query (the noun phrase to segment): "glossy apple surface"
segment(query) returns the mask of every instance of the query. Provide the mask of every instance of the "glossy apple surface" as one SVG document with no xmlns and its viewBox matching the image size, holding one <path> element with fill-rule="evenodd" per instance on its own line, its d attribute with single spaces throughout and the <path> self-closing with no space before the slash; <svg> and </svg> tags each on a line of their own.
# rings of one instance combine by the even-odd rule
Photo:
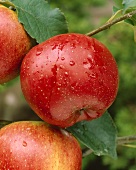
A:
<svg viewBox="0 0 136 170">
<path fill-rule="evenodd" d="M 28 52 L 31 46 L 30 38 L 29 37 L 25 31 L 22 25 L 19 22 L 16 13 L 8 8 L 7 8 L 2 5 L 0 5 L 0 84 L 6 83 L 7 82 L 16 77 L 19 73 L 21 62 L 26 53 Z"/>
<path fill-rule="evenodd" d="M 80 146 L 75 138 L 70 134 L 64 130 L 57 128 L 53 127 L 42 122 L 26 121 L 21 121 L 23 122 L 18 122 L 10 124 L 4 127 L 0 131 L 0 170 L 68 170 L 81 170 L 82 155 L 81 151 Z"/>
<path fill-rule="evenodd" d="M 117 93 L 118 87 L 118 70 L 116 62 L 112 55 L 106 47 L 96 39 L 92 38 L 86 36 L 81 34 L 72 33 L 70 34 L 64 34 L 55 36 L 31 49 L 29 53 L 25 57 L 22 63 L 21 70 L 21 82 L 22 90 L 27 101 L 33 110 L 45 121 L 51 124 L 57 125 L 63 127 L 67 127 L 72 125 L 76 122 L 83 120 L 91 120 L 97 118 L 103 114 L 106 110 L 114 101 Z"/>
</svg>

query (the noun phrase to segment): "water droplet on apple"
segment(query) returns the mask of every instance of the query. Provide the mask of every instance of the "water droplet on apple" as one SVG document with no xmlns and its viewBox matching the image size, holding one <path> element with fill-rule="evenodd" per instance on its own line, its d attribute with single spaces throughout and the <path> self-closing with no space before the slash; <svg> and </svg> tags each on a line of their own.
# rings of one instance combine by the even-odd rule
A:
<svg viewBox="0 0 136 170">
<path fill-rule="evenodd" d="M 65 59 L 65 57 L 61 57 L 61 60 L 64 61 Z"/>
<path fill-rule="evenodd" d="M 55 48 L 59 45 L 55 44 L 50 45 L 52 46 L 52 50 L 57 49 Z"/>
<path fill-rule="evenodd" d="M 71 47 L 72 49 L 76 48 L 76 44 L 75 43 L 71 43 Z"/>
<path fill-rule="evenodd" d="M 62 84 L 61 83 L 57 83 L 57 84 L 60 88 Z"/>
<path fill-rule="evenodd" d="M 75 90 L 75 86 L 73 85 L 71 85 L 71 90 Z"/>
<path fill-rule="evenodd" d="M 93 45 L 90 47 L 92 47 L 92 51 L 95 52 L 96 52 L 96 51 Z M 94 44 L 95 44 L 95 43 L 94 42 Z"/>
<path fill-rule="evenodd" d="M 90 54 L 89 53 L 87 58 L 89 59 L 92 59 L 92 55 Z"/>
<path fill-rule="evenodd" d="M 44 48 L 37 48 L 36 56 L 38 56 L 42 53 L 43 49 Z"/>
<path fill-rule="evenodd" d="M 62 51 L 65 45 L 64 44 L 60 44 L 58 48 L 58 49 Z"/>
<path fill-rule="evenodd" d="M 60 65 L 60 69 L 64 69 L 65 67 L 62 65 Z"/>
<path fill-rule="evenodd" d="M 94 73 L 90 74 L 89 73 L 89 77 L 95 79 L 96 78 L 96 74 Z"/>
<path fill-rule="evenodd" d="M 85 61 L 84 63 L 83 61 L 84 68 L 89 69 L 91 69 L 91 64 L 90 63 Z"/>
<path fill-rule="evenodd" d="M 25 148 L 27 146 L 27 142 L 25 141 L 24 140 L 22 144 Z"/>
<path fill-rule="evenodd" d="M 93 56 L 90 54 L 88 54 L 87 60 L 91 63 L 89 64 L 93 64 L 94 60 Z"/>
<path fill-rule="evenodd" d="M 63 73 L 67 76 L 68 76 L 68 72 Z"/>
<path fill-rule="evenodd" d="M 75 64 L 75 62 L 71 60 L 69 64 L 71 65 L 69 66 L 74 66 Z"/>
</svg>

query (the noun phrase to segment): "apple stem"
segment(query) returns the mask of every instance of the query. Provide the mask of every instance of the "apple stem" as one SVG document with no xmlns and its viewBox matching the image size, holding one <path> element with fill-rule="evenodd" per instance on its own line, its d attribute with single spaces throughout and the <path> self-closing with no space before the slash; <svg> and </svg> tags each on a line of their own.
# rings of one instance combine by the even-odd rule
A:
<svg viewBox="0 0 136 170">
<path fill-rule="evenodd" d="M 130 18 L 134 15 L 136 14 L 136 10 L 133 11 L 128 13 L 123 15 L 123 16 L 120 17 L 111 21 L 105 23 L 105 24 L 98 28 L 86 34 L 87 36 L 91 36 L 96 34 L 104 30 L 108 29 L 113 25 L 120 22 Z"/>
<path fill-rule="evenodd" d="M 128 147 L 131 145 L 126 145 L 134 142 L 136 142 L 136 135 L 133 136 L 129 136 L 117 137 L 117 141 L 115 142 L 117 142 L 117 146 L 128 146 Z M 83 158 L 91 154 L 92 152 L 93 154 L 93 150 L 89 149 L 90 148 L 86 148 L 82 150 L 82 154 L 83 152 L 82 156 Z"/>
</svg>

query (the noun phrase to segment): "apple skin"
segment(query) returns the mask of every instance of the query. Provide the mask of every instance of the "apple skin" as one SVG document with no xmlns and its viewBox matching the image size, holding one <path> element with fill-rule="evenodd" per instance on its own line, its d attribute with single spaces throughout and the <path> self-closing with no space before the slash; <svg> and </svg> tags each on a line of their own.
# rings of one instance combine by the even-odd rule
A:
<svg viewBox="0 0 136 170">
<path fill-rule="evenodd" d="M 65 169 L 72 170 L 81 170 L 82 158 L 82 154 L 80 146 L 78 142 L 71 134 L 64 130 L 48 125 L 44 122 L 40 121 L 23 121 L 21 122 L 16 122 L 8 125 L 4 127 L 0 130 L 0 170 L 67 170 Z"/>
<path fill-rule="evenodd" d="M 30 106 L 45 122 L 62 127 L 68 127 L 74 124 L 79 121 L 86 120 L 91 120 L 100 117 L 109 107 L 112 104 L 116 97 L 118 89 L 118 84 L 119 78 L 117 65 L 115 60 L 110 52 L 104 45 L 94 38 L 89 37 L 85 35 L 74 33 L 70 33 L 68 34 L 63 34 L 55 36 L 38 45 L 31 49 L 24 59 L 21 66 L 21 74 L 20 72 L 21 84 L 22 90 L 25 97 Z"/>
<path fill-rule="evenodd" d="M 32 45 L 31 44 L 31 39 L 25 31 L 21 23 L 19 23 L 18 18 L 15 12 L 6 7 L 2 5 L 0 5 L 0 84 L 6 83 L 7 82 L 18 76 L 20 68 L 21 63 L 23 58 L 30 49 Z"/>
</svg>

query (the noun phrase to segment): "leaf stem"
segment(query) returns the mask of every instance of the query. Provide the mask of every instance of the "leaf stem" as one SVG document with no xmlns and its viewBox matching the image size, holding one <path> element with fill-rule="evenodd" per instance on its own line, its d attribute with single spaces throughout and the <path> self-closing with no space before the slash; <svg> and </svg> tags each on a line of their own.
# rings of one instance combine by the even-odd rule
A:
<svg viewBox="0 0 136 170">
<path fill-rule="evenodd" d="M 136 14 L 136 10 L 133 11 L 128 13 L 123 15 L 124 16 L 122 16 L 118 18 L 113 20 L 106 23 L 100 27 L 86 34 L 87 36 L 91 36 L 96 34 L 102 31 L 110 28 L 111 26 L 124 20 L 130 18 L 134 15 Z"/>
<path fill-rule="evenodd" d="M 124 146 L 126 145 L 127 147 L 127 144 L 131 143 L 136 142 L 136 135 L 132 135 L 134 136 L 128 136 L 118 137 L 117 140 L 117 146 L 121 146 L 119 145 Z M 83 152 L 82 156 L 83 158 L 91 154 L 92 153 L 94 152 L 90 149 L 86 148 L 82 150 L 82 154 Z"/>
</svg>

